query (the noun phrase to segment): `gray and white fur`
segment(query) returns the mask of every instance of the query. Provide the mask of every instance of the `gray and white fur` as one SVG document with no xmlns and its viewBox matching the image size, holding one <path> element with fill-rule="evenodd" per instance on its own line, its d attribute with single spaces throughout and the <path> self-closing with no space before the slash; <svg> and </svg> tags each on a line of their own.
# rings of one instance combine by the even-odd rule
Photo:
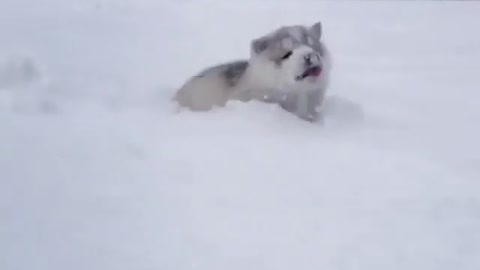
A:
<svg viewBox="0 0 480 270">
<path fill-rule="evenodd" d="M 224 106 L 230 100 L 238 100 L 246 102 L 253 100 L 278 104 L 285 110 L 293 113 L 303 119 L 310 121 L 320 120 L 323 101 L 328 84 L 329 75 L 331 67 L 331 58 L 322 38 L 322 24 L 318 22 L 310 26 L 298 25 L 283 26 L 267 34 L 252 40 L 250 44 L 250 59 L 234 61 L 210 67 L 189 79 L 175 94 L 174 99 L 180 106 L 195 111 L 205 111 L 217 106 Z"/>
</svg>

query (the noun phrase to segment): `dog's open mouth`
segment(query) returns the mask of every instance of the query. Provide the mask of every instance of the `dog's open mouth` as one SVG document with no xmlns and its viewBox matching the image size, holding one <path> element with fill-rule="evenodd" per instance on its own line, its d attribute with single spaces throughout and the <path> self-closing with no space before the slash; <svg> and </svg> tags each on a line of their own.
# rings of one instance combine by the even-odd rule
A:
<svg viewBox="0 0 480 270">
<path fill-rule="evenodd" d="M 322 68 L 319 66 L 314 66 L 305 70 L 301 75 L 297 76 L 297 80 L 302 80 L 308 77 L 316 77 L 320 75 L 322 71 Z"/>
</svg>

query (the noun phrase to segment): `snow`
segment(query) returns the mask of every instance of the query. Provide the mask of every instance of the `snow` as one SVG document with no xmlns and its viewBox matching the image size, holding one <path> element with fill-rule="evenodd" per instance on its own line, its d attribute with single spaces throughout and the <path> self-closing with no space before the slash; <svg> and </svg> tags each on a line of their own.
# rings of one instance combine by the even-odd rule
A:
<svg viewBox="0 0 480 270">
<path fill-rule="evenodd" d="M 249 1 L 245 2 L 125 0 L 121 1 L 3 0 L 0 4 L 1 32 L 0 60 L 0 270 L 47 269 L 259 269 L 383 269 L 456 269 L 480 269 L 480 126 L 479 90 L 480 40 L 478 33 L 480 2 L 460 1 L 316 1 Z M 322 20 L 325 39 L 333 54 L 334 70 L 326 110 L 325 126 L 303 122 L 275 107 L 258 103 L 234 103 L 207 113 L 177 112 L 169 102 L 172 92 L 190 76 L 211 64 L 247 57 L 249 40 L 284 24 L 311 23 Z"/>
</svg>

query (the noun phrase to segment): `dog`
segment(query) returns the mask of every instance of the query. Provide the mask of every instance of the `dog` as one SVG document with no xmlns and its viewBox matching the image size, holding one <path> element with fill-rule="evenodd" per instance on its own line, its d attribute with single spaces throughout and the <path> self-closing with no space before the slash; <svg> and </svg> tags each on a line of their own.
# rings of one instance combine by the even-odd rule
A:
<svg viewBox="0 0 480 270">
<path fill-rule="evenodd" d="M 331 67 L 331 59 L 330 54 L 322 38 L 322 22 L 317 22 L 312 25 L 292 25 L 282 26 L 269 33 L 251 40 L 250 45 L 250 58 L 246 60 L 239 60 L 221 64 L 207 68 L 185 82 L 175 93 L 173 99 L 181 107 L 188 108 L 193 111 L 208 111 L 215 107 L 224 107 L 229 100 L 237 100 L 245 102 L 253 100 L 269 103 L 275 103 L 285 110 L 294 114 L 300 118 L 311 122 L 322 120 L 321 111 L 328 84 Z"/>
</svg>

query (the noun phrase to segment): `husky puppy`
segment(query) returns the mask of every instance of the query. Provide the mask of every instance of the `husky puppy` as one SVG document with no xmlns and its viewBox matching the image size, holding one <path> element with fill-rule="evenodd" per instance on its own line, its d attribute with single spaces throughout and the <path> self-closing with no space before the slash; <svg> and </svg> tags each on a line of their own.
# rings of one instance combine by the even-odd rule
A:
<svg viewBox="0 0 480 270">
<path fill-rule="evenodd" d="M 320 120 L 323 101 L 327 87 L 331 63 L 330 56 L 325 45 L 322 41 L 322 25 L 320 21 L 310 26 L 296 25 L 282 26 L 267 34 L 254 39 L 250 43 L 250 59 L 233 61 L 208 68 L 188 80 L 175 94 L 174 99 L 180 106 L 195 111 L 205 111 L 217 106 L 224 106 L 230 100 L 250 101 L 255 100 L 275 104 L 305 120 L 312 121 Z"/>
</svg>

